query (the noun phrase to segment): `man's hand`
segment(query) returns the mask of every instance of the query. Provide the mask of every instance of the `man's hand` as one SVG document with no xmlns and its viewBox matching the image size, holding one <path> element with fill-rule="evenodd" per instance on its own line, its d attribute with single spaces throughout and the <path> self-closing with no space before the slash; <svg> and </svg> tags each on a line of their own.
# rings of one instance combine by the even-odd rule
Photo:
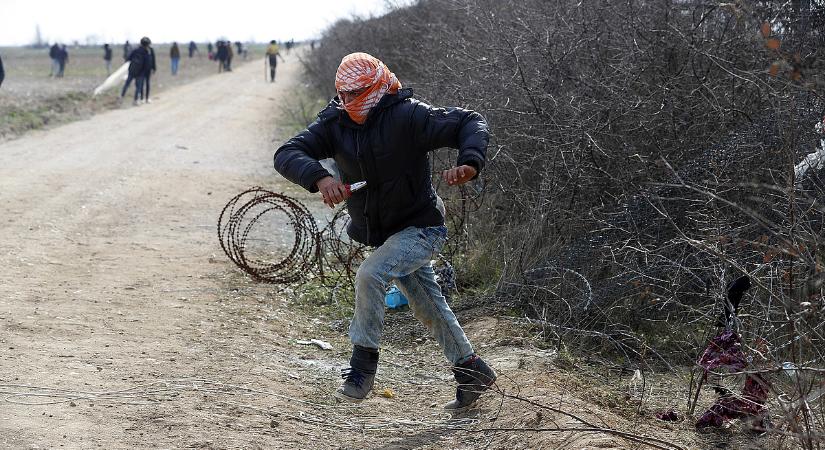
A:
<svg viewBox="0 0 825 450">
<path fill-rule="evenodd" d="M 463 165 L 443 171 L 443 180 L 449 185 L 460 185 L 465 183 L 475 177 L 478 171 L 473 166 L 467 165 Z"/>
<path fill-rule="evenodd" d="M 346 186 L 333 178 L 332 176 L 326 176 L 315 183 L 323 197 L 323 202 L 331 208 L 335 208 L 335 204 L 343 202 L 350 196 L 347 192 Z"/>
</svg>

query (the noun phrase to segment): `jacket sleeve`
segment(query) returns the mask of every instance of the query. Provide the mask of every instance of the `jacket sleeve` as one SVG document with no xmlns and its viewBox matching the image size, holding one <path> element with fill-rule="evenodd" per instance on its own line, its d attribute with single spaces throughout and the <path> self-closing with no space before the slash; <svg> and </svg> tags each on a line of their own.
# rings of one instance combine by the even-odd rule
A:
<svg viewBox="0 0 825 450">
<path fill-rule="evenodd" d="M 456 107 L 450 108 L 438 108 L 416 101 L 413 118 L 417 144 L 426 151 L 430 151 L 443 147 L 455 148 L 459 150 L 457 165 L 469 165 L 474 167 L 479 174 L 485 166 L 485 156 L 489 140 L 489 133 L 486 120 L 477 112 Z"/>
<path fill-rule="evenodd" d="M 320 116 L 303 131 L 289 140 L 276 150 L 274 157 L 274 167 L 280 174 L 290 181 L 303 187 L 310 192 L 314 193 L 318 191 L 316 184 L 318 180 L 331 175 L 318 161 L 322 159 L 333 157 L 333 153 L 325 121 Z"/>
</svg>

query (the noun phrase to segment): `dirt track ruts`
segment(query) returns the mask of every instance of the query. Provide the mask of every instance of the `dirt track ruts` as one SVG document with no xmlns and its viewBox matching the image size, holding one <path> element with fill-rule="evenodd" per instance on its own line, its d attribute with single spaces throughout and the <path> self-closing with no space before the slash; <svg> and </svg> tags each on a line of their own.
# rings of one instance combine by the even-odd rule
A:
<svg viewBox="0 0 825 450">
<path fill-rule="evenodd" d="M 238 368 L 235 356 L 224 354 L 213 327 L 224 291 L 220 278 L 232 273 L 217 245 L 215 222 L 223 204 L 237 192 L 256 183 L 280 191 L 283 180 L 270 170 L 278 102 L 286 98 L 288 86 L 299 66 L 295 60 L 280 67 L 282 82 L 264 84 L 261 63 L 240 64 L 232 73 L 213 76 L 164 93 L 151 104 L 117 110 L 0 145 L 0 202 L 2 209 L 0 245 L 0 382 L 92 392 L 126 389 L 157 379 L 218 375 L 226 383 Z M 14 397 L 13 401 L 60 401 L 46 406 L 22 406 L 4 402 L 0 408 L 0 447 L 128 447 L 179 446 L 193 444 L 172 436 L 186 437 L 166 426 L 166 435 L 153 432 L 151 414 L 164 414 L 156 404 L 112 406 L 113 401 L 66 401 L 62 398 Z M 189 421 L 181 416 L 179 426 Z"/>
</svg>

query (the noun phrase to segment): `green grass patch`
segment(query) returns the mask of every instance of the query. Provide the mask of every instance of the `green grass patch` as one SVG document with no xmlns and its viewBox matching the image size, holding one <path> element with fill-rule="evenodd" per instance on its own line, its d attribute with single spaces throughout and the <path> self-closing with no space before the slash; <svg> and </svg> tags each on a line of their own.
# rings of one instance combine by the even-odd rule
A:
<svg viewBox="0 0 825 450">
<path fill-rule="evenodd" d="M 291 304 L 304 312 L 313 316 L 321 316 L 333 319 L 349 319 L 352 315 L 354 307 L 354 290 L 348 279 L 326 277 L 323 281 L 319 278 L 313 278 L 295 289 L 295 294 Z"/>
</svg>

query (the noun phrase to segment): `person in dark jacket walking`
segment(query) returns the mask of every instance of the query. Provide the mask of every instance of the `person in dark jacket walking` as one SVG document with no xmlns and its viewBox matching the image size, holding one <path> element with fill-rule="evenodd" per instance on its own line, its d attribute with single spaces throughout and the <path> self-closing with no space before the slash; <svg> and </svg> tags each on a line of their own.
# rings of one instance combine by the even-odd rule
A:
<svg viewBox="0 0 825 450">
<path fill-rule="evenodd" d="M 234 50 L 233 50 L 231 41 L 226 40 L 228 41 L 225 41 L 225 46 L 227 54 L 225 66 L 225 70 L 228 71 L 232 71 L 231 66 L 232 60 L 234 56 Z"/>
<path fill-rule="evenodd" d="M 135 91 L 133 103 L 134 107 L 138 105 L 138 98 L 142 95 L 146 69 L 150 63 L 150 55 L 149 48 L 150 40 L 145 37 L 141 40 L 141 45 L 130 53 L 128 60 L 130 64 L 129 66 L 127 78 L 121 92 L 121 101 L 124 97 L 133 79 L 135 82 Z"/>
<path fill-rule="evenodd" d="M 197 45 L 194 41 L 190 41 L 188 49 L 188 54 L 190 59 L 193 57 L 194 53 L 198 52 L 199 56 L 200 56 Z"/>
<path fill-rule="evenodd" d="M 124 62 L 130 60 L 130 58 L 132 51 L 132 47 L 129 41 L 127 40 L 124 45 L 123 48 L 123 56 Z"/>
<path fill-rule="evenodd" d="M 215 58 L 218 62 L 218 72 L 220 73 L 224 70 L 226 66 L 226 62 L 228 55 L 228 48 L 225 42 L 219 40 L 216 44 L 216 53 Z"/>
<path fill-rule="evenodd" d="M 156 72 L 156 61 L 154 49 L 151 46 L 151 42 L 148 37 L 141 38 L 141 45 L 144 45 L 144 39 L 147 43 L 147 49 L 149 56 L 147 60 L 147 64 L 144 68 L 144 83 L 145 95 L 142 91 L 140 96 L 147 104 L 151 102 L 149 97 L 150 91 L 151 78 L 152 74 Z"/>
<path fill-rule="evenodd" d="M 0 85 L 1 87 L 4 80 L 5 76 L 4 66 L 3 68 L 3 66 L 2 57 L 0 57 Z"/>
<path fill-rule="evenodd" d="M 107 72 L 107 75 L 111 74 L 112 52 L 112 50 L 109 44 L 104 44 L 104 54 L 103 59 L 104 59 Z"/>
<path fill-rule="evenodd" d="M 58 52 L 58 61 L 59 69 L 57 77 L 62 78 L 64 77 L 64 73 L 67 62 L 68 64 L 69 56 L 66 44 L 63 44 Z"/>
<path fill-rule="evenodd" d="M 59 73 L 60 67 L 59 57 L 60 53 L 60 46 L 56 43 L 50 47 L 49 54 L 52 63 L 51 68 L 50 77 L 57 77 Z"/>
<path fill-rule="evenodd" d="M 496 379 L 496 373 L 475 352 L 440 290 L 431 263 L 447 240 L 444 205 L 432 185 L 429 152 L 442 147 L 453 147 L 459 150 L 456 166 L 443 172 L 442 176 L 448 185 L 457 186 L 477 177 L 484 166 L 489 134 L 485 119 L 479 113 L 459 108 L 437 108 L 413 99 L 411 89 L 403 89 L 394 74 L 379 59 L 364 53 L 355 53 L 344 57 L 336 73 L 335 87 L 338 94 L 307 128 L 281 146 L 274 154 L 274 166 L 281 175 L 311 192 L 320 192 L 324 202 L 331 207 L 345 201 L 351 219 L 346 232 L 354 240 L 374 248 L 358 269 L 355 278 L 355 308 L 349 331 L 353 349 L 350 366 L 341 376 L 345 380 L 334 396 L 342 401 L 359 402 L 365 398 L 373 386 L 377 365 L 384 318 L 384 300 L 386 289 L 393 280 L 407 298 L 414 316 L 427 327 L 441 346 L 459 384 L 455 398 L 444 407 L 450 411 L 470 407 Z M 342 175 L 338 182 L 318 161 L 333 157 Z M 348 184 L 366 181 L 366 188 L 351 192 Z"/>
<path fill-rule="evenodd" d="M 177 43 L 174 41 L 170 50 L 171 73 L 174 77 L 176 75 L 178 70 L 180 58 L 180 51 Z"/>
<path fill-rule="evenodd" d="M 280 54 L 279 47 L 275 40 L 271 40 L 269 45 L 266 51 L 266 55 L 268 59 L 270 75 L 270 81 L 274 83 L 275 79 L 277 66 L 277 59 L 279 56 L 283 62 L 284 58 Z"/>
</svg>

